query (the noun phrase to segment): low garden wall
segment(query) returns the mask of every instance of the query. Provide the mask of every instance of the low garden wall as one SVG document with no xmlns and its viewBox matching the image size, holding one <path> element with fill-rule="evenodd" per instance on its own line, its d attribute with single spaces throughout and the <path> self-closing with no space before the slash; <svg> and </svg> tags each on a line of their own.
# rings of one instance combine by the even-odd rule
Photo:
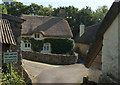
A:
<svg viewBox="0 0 120 85">
<path fill-rule="evenodd" d="M 65 65 L 70 64 L 75 64 L 77 62 L 78 56 L 72 55 L 56 54 L 44 54 L 37 52 L 30 52 L 24 51 L 26 52 L 22 52 L 22 55 L 24 59 L 30 59 L 28 60 L 38 61 L 51 64 L 60 64 L 64 65 L 67 64 Z"/>
</svg>

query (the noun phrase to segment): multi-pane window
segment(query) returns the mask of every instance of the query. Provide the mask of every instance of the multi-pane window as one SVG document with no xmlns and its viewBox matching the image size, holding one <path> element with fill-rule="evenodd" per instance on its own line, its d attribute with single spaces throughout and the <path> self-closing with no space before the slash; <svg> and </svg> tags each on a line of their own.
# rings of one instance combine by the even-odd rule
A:
<svg viewBox="0 0 120 85">
<path fill-rule="evenodd" d="M 31 48 L 31 44 L 29 43 L 25 43 L 25 48 Z"/>
<path fill-rule="evenodd" d="M 49 43 L 45 43 L 43 47 L 43 50 L 46 51 L 50 51 L 50 44 Z"/>
<path fill-rule="evenodd" d="M 34 37 L 36 38 L 40 38 L 40 35 L 39 34 L 35 34 Z"/>
</svg>

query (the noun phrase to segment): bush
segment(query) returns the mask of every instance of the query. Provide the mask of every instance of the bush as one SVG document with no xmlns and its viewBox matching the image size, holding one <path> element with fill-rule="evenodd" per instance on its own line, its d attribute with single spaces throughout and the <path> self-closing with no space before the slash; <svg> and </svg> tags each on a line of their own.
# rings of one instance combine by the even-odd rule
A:
<svg viewBox="0 0 120 85">
<path fill-rule="evenodd" d="M 74 40 L 70 39 L 55 39 L 47 38 L 49 39 L 45 39 L 44 42 L 45 43 L 49 42 L 51 45 L 51 49 L 52 49 L 51 53 L 60 54 L 64 54 L 73 50 L 74 46 Z"/>
<path fill-rule="evenodd" d="M 18 73 L 13 70 L 12 69 L 12 73 L 11 76 L 9 72 L 7 73 L 2 73 L 2 85 L 26 85 L 26 84 L 23 79 L 24 78 L 21 78 L 18 74 Z"/>
<path fill-rule="evenodd" d="M 63 39 L 61 39 L 47 38 L 43 40 L 36 40 L 32 38 L 23 38 L 21 39 L 25 42 L 30 42 L 31 43 L 31 47 L 33 51 L 37 52 L 41 52 L 41 51 L 43 48 L 43 43 L 50 43 L 51 45 L 51 49 L 52 49 L 51 53 L 60 54 L 65 54 L 72 51 L 74 47 L 74 40 L 72 39 L 63 38 L 65 39 L 61 38 Z"/>
<path fill-rule="evenodd" d="M 31 45 L 31 49 L 36 52 L 41 52 L 41 51 L 43 48 L 43 40 L 36 40 L 32 38 L 31 40 L 30 38 Z"/>
</svg>

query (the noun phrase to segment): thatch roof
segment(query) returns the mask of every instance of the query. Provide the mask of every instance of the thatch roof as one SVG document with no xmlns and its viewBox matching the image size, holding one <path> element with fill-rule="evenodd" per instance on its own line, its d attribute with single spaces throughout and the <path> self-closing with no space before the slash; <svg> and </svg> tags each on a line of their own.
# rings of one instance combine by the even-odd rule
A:
<svg viewBox="0 0 120 85">
<path fill-rule="evenodd" d="M 28 15 L 22 15 L 22 18 L 26 20 L 22 25 L 22 35 L 32 35 L 34 33 L 41 33 L 44 35 L 42 36 L 51 37 L 65 37 L 69 38 L 73 37 L 73 35 L 71 31 L 71 29 L 67 21 L 66 20 L 59 17 L 43 16 L 38 16 L 34 15 L 36 16 Z"/>
<path fill-rule="evenodd" d="M 16 42 L 13 34 L 9 20 L 5 19 L 1 19 L 0 21 L 1 25 L 0 34 L 0 43 L 11 44 L 16 45 Z"/>
<path fill-rule="evenodd" d="M 22 23 L 26 20 L 16 17 L 12 16 L 11 16 L 7 14 L 4 14 L 0 13 L 0 19 L 6 19 L 17 22 Z"/>
<path fill-rule="evenodd" d="M 13 34 L 12 27 L 10 22 L 12 21 L 20 23 L 22 23 L 26 20 L 16 17 L 15 17 L 5 14 L 0 13 L 0 19 L 1 17 L 0 22 L 1 26 L 0 31 L 0 43 L 9 44 L 17 45 L 16 44 L 16 42 Z"/>
<path fill-rule="evenodd" d="M 98 23 L 100 24 L 96 24 L 91 26 L 86 27 L 85 30 L 84 34 L 80 37 L 80 34 L 78 33 L 75 38 L 75 42 L 80 43 L 89 44 L 94 42 L 96 38 L 96 36 L 97 30 L 98 30 L 101 23 Z"/>
<path fill-rule="evenodd" d="M 100 26 L 98 32 L 97 30 L 96 39 L 95 41 L 90 49 L 89 53 L 88 51 L 87 60 L 85 61 L 85 65 L 88 67 L 90 67 L 92 63 L 98 54 L 101 50 L 102 48 L 103 36 L 104 34 L 115 19 L 120 12 L 120 1 L 116 2 L 114 2 L 111 7 L 107 14 L 106 15 Z"/>
</svg>

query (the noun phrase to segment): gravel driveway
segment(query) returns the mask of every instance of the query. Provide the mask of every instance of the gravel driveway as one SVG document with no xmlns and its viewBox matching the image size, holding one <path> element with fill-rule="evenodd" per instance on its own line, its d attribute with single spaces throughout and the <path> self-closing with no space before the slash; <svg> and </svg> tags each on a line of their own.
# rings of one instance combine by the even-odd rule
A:
<svg viewBox="0 0 120 85">
<path fill-rule="evenodd" d="M 85 76 L 87 74 L 88 70 L 83 64 L 66 65 L 61 65 L 63 66 L 57 65 L 52 65 L 36 62 L 35 62 L 23 59 L 23 65 L 24 69 L 25 69 L 32 80 L 33 83 L 80 83 L 82 80 L 83 76 Z"/>
</svg>

